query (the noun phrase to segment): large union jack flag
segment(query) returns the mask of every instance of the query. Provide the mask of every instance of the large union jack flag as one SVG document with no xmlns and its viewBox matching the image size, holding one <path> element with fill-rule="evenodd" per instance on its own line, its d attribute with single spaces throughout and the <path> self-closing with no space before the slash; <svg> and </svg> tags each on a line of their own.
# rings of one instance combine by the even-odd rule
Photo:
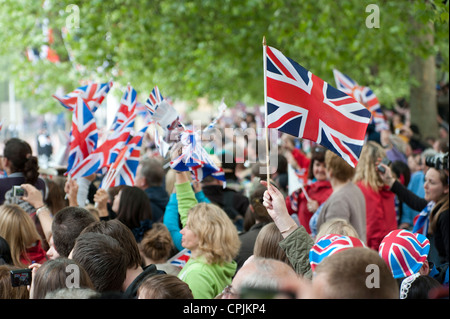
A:
<svg viewBox="0 0 450 319">
<path fill-rule="evenodd" d="M 340 156 L 354 168 L 357 163 L 362 149 L 367 128 L 371 114 L 367 109 L 353 98 L 338 90 L 310 72 L 294 61 L 284 55 L 277 49 L 267 46 L 266 53 L 267 115 L 269 128 L 275 128 L 288 134 L 313 141 L 327 148 Z"/>
<path fill-rule="evenodd" d="M 112 124 L 108 135 L 105 141 L 76 167 L 72 170 L 71 177 L 74 178 L 88 176 L 97 172 L 100 170 L 106 172 L 106 167 L 113 162 L 122 149 L 126 144 L 133 130 L 136 117 L 136 92 L 129 84 L 122 98 L 121 103 Z"/>
<path fill-rule="evenodd" d="M 325 258 L 340 251 L 354 247 L 366 247 L 362 241 L 357 238 L 349 236 L 338 235 L 334 234 L 329 234 L 323 236 L 319 238 L 310 250 L 309 255 L 310 265 L 313 272 L 316 266 Z"/>
<path fill-rule="evenodd" d="M 98 131 L 95 119 L 90 109 L 81 97 L 77 97 L 77 103 L 74 108 L 72 116 L 72 126 L 70 136 L 70 142 L 67 173 L 70 175 L 73 169 L 93 152 L 97 148 L 98 135 Z"/>
<path fill-rule="evenodd" d="M 391 270 L 395 279 L 409 276 L 419 271 L 427 257 L 430 249 L 430 243 L 428 239 L 421 234 L 415 234 L 407 230 L 401 229 L 396 229 L 398 230 L 391 231 L 382 241 L 379 247 L 379 254 L 385 261 Z"/>
<path fill-rule="evenodd" d="M 356 100 L 362 104 L 371 112 L 372 117 L 370 123 L 374 123 L 377 132 L 378 131 L 385 130 L 389 129 L 386 119 L 381 109 L 381 106 L 378 99 L 374 93 L 370 88 L 365 86 L 361 86 L 355 81 L 347 75 L 335 69 L 334 68 L 333 72 L 336 83 L 337 88 L 347 94 L 351 96 Z"/>
<path fill-rule="evenodd" d="M 51 96 L 59 101 L 61 105 L 70 110 L 73 111 L 74 108 L 77 102 L 77 97 L 81 97 L 87 104 L 90 110 L 94 113 L 101 104 L 113 85 L 112 81 L 105 83 L 92 83 L 88 85 L 80 87 L 69 93 L 63 97 L 60 97 L 56 95 Z"/>
</svg>

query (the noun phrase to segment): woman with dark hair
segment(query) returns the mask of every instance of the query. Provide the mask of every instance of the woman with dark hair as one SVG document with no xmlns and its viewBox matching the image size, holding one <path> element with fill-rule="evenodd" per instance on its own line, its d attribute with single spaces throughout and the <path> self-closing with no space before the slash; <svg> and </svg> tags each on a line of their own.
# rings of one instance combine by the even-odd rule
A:
<svg viewBox="0 0 450 319">
<path fill-rule="evenodd" d="M 6 143 L 4 149 L 4 156 L 1 158 L 4 169 L 7 175 L 0 184 L 0 205 L 4 203 L 9 204 L 16 204 L 22 207 L 26 212 L 30 214 L 34 213 L 36 209 L 26 201 L 22 200 L 21 196 L 14 193 L 14 186 L 20 186 L 23 184 L 29 184 L 33 185 L 43 193 L 43 197 L 46 198 L 46 188 L 45 181 L 39 177 L 38 157 L 32 156 L 32 150 L 30 146 L 26 141 L 16 138 L 11 138 Z"/>
<path fill-rule="evenodd" d="M 325 155 L 326 149 L 317 145 L 312 152 L 311 160 L 309 165 L 308 174 L 308 179 L 309 183 L 303 187 L 293 192 L 292 195 L 286 197 L 286 203 L 290 215 L 294 214 L 298 214 L 298 219 L 300 223 L 306 230 L 311 235 L 310 220 L 321 204 L 326 201 L 333 191 L 331 184 L 327 178 L 325 166 Z"/>
<path fill-rule="evenodd" d="M 150 201 L 145 192 L 139 188 L 134 186 L 124 186 L 115 197 L 112 205 L 112 209 L 117 215 L 117 219 L 131 229 L 138 243 L 141 241 L 146 231 L 152 228 L 152 214 Z"/>
</svg>

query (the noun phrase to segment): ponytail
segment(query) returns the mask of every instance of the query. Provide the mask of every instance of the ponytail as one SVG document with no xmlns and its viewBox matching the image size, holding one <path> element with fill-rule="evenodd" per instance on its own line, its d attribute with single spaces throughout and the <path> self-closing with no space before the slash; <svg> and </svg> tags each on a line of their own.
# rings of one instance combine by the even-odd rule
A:
<svg viewBox="0 0 450 319">
<path fill-rule="evenodd" d="M 25 182 L 33 185 L 37 182 L 39 174 L 39 170 L 38 161 L 37 157 L 30 155 L 32 154 L 32 150 L 29 144 L 25 141 L 18 138 L 11 138 L 6 142 L 4 150 L 4 156 L 9 160 L 11 164 L 10 168 L 12 173 L 17 172 L 22 172 L 25 178 Z"/>
</svg>

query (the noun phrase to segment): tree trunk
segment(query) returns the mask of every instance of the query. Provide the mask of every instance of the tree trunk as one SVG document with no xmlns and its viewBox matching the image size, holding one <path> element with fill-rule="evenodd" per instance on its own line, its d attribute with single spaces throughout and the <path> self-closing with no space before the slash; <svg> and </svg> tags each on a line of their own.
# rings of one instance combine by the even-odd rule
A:
<svg viewBox="0 0 450 319">
<path fill-rule="evenodd" d="M 428 137 L 438 137 L 437 110 L 436 72 L 436 64 L 434 54 L 425 58 L 422 56 L 416 56 L 412 59 L 412 63 L 410 68 L 411 76 L 418 83 L 411 87 L 410 94 L 410 106 L 411 124 L 416 124 L 419 128 L 421 134 L 423 138 Z M 416 29 L 418 35 L 415 39 L 415 46 L 418 47 L 422 45 L 432 46 L 434 43 L 433 26 L 431 22 L 429 26 L 431 31 L 427 34 L 421 34 L 421 30 Z M 412 23 L 415 27 L 420 28 L 420 23 Z"/>
</svg>

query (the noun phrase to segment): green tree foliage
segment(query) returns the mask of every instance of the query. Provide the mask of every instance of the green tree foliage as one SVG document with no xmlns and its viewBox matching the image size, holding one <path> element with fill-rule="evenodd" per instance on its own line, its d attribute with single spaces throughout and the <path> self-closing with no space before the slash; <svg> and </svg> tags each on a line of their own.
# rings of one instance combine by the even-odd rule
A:
<svg viewBox="0 0 450 319">
<path fill-rule="evenodd" d="M 95 0 L 86 1 L 60 0 L 33 1 L 27 0 L 0 0 L 0 55 L 7 65 L 1 75 L 15 79 L 18 98 L 29 99 L 42 111 L 59 110 L 60 106 L 51 96 L 59 86 L 67 93 L 86 80 L 105 81 L 112 79 L 124 87 L 129 81 L 141 95 L 140 100 L 144 101 L 154 86 L 158 85 L 165 96 L 194 101 L 199 97 L 206 96 L 212 101 L 219 100 L 223 97 L 229 106 L 240 100 L 251 105 L 263 103 L 263 78 L 262 37 L 266 36 L 267 44 L 277 48 L 312 72 L 334 85 L 332 69 L 335 68 L 349 75 L 361 84 L 371 86 L 383 104 L 391 107 L 397 97 L 407 97 L 414 82 L 410 75 L 410 65 L 417 54 L 425 58 L 439 53 L 442 58 L 442 70 L 447 73 L 449 66 L 448 45 L 448 4 L 437 1 L 310 0 L 306 1 L 290 0 Z M 55 39 L 51 46 L 60 56 L 60 64 L 43 60 L 33 63 L 29 62 L 25 54 L 26 48 L 38 48 L 46 42 L 39 25 L 47 18 Z M 365 21 L 370 14 L 365 9 L 370 3 L 379 7 L 379 28 L 368 28 Z M 418 32 L 430 32 L 435 36 L 433 45 L 411 45 Z M 67 29 L 74 19 L 72 5 L 79 9 L 79 25 Z M 410 18 L 423 25 L 434 24 L 434 30 L 414 28 Z"/>
</svg>

